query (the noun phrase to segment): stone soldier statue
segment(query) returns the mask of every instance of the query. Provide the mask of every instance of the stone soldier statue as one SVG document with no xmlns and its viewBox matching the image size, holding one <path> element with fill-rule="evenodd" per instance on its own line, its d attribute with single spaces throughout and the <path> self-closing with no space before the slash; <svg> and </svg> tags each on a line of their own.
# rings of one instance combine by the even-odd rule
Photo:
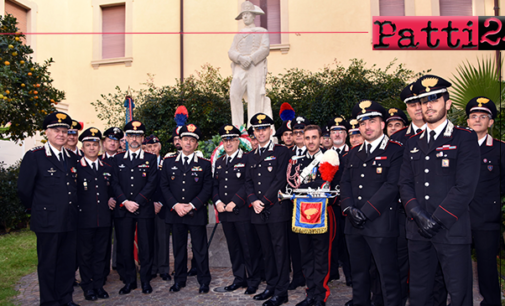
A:
<svg viewBox="0 0 505 306">
<path fill-rule="evenodd" d="M 265 80 L 267 73 L 267 59 L 270 49 L 269 35 L 265 28 L 255 26 L 254 21 L 256 15 L 265 15 L 262 9 L 246 0 L 242 5 L 240 14 L 234 19 L 238 20 L 243 19 L 245 26 L 239 33 L 235 35 L 232 45 L 228 53 L 229 57 L 232 61 L 231 65 L 232 69 L 233 77 L 230 90 L 230 98 L 232 117 L 232 123 L 237 126 L 241 126 L 244 122 L 242 99 L 246 96 L 248 104 L 248 116 L 261 112 L 272 118 L 272 112 L 270 100 L 266 95 L 265 86 Z"/>
</svg>

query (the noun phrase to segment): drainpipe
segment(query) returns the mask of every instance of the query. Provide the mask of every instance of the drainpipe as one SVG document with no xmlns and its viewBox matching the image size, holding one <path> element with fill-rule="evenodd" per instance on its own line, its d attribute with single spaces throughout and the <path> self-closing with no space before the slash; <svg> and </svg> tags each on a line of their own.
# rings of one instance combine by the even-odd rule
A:
<svg viewBox="0 0 505 306">
<path fill-rule="evenodd" d="M 501 52 L 500 50 L 496 50 L 496 56 L 497 72 L 500 81 L 502 80 L 502 76 L 501 71 L 502 71 L 501 62 Z M 495 16 L 499 16 L 499 11 L 500 9 L 498 0 L 494 0 L 494 8 Z"/>
</svg>

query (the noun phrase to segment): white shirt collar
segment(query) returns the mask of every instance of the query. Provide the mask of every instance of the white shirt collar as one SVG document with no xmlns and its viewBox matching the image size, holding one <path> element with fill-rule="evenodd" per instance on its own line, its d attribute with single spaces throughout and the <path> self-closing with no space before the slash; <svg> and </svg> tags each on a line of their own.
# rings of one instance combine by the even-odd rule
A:
<svg viewBox="0 0 505 306">
<path fill-rule="evenodd" d="M 237 149 L 231 156 L 227 154 L 226 153 L 227 157 L 231 157 L 230 162 L 236 157 L 239 151 L 239 149 Z"/>
<path fill-rule="evenodd" d="M 111 158 L 115 156 L 115 153 L 114 155 L 110 155 L 106 152 L 105 151 L 106 157 L 107 158 Z"/>
<path fill-rule="evenodd" d="M 188 162 L 191 163 L 194 157 L 195 152 L 194 154 L 194 152 L 189 155 L 185 155 L 182 151 L 181 153 L 182 161 L 185 162 L 185 157 L 189 157 Z"/>
<path fill-rule="evenodd" d="M 344 152 L 345 150 L 345 148 L 346 144 L 344 143 L 343 145 L 339 147 L 333 146 L 332 149 L 334 149 L 336 151 L 338 149 L 340 149 L 340 152 Z"/>
<path fill-rule="evenodd" d="M 94 161 L 92 161 L 85 156 L 86 157 L 84 157 L 86 161 L 88 164 L 88 165 L 92 166 L 90 165 L 94 163 L 95 165 L 95 169 L 98 169 L 98 159 L 97 159 Z"/>
<path fill-rule="evenodd" d="M 54 146 L 53 147 L 49 141 L 47 142 L 52 151 L 54 152 L 58 160 L 59 160 L 60 154 L 60 152 L 63 156 L 63 148 L 62 146 L 60 150 L 57 150 Z"/>
<path fill-rule="evenodd" d="M 375 152 L 374 151 L 379 145 L 382 141 L 385 135 L 383 133 L 383 135 L 377 138 L 377 139 L 370 143 L 371 144 L 371 148 L 369 153 Z M 365 150 L 369 142 L 365 140 Z"/>
<path fill-rule="evenodd" d="M 478 140 L 479 146 L 483 146 L 482 145 L 485 141 L 489 135 L 487 133 L 484 137 Z"/>
<path fill-rule="evenodd" d="M 425 128 L 426 130 L 427 125 L 425 122 L 424 125 L 420 127 L 416 126 L 413 122 L 411 124 L 415 134 L 418 129 L 424 130 Z"/>
<path fill-rule="evenodd" d="M 447 126 L 448 120 L 446 119 L 444 123 L 440 124 L 437 128 L 434 129 L 435 133 L 434 139 L 436 140 L 440 134 L 445 128 Z M 427 136 L 429 140 L 431 143 L 431 139 L 429 139 L 429 137 L 431 137 L 430 133 L 432 130 L 427 126 L 426 125 L 426 130 Z"/>
<path fill-rule="evenodd" d="M 131 154 L 136 154 L 136 158 L 139 158 L 141 154 L 142 150 L 143 149 L 136 150 L 138 151 L 132 152 L 129 148 L 128 153 L 128 157 L 129 155 L 131 162 L 133 159 L 133 155 Z"/>
</svg>

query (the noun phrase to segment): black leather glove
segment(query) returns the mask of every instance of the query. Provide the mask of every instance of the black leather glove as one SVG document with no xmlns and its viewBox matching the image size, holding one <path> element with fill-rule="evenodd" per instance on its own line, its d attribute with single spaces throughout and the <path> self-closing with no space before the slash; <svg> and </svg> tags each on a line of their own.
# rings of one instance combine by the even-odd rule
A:
<svg viewBox="0 0 505 306">
<path fill-rule="evenodd" d="M 419 228 L 418 231 L 424 238 L 430 239 L 437 234 L 441 227 L 441 223 L 434 219 L 430 216 L 428 214 L 425 210 L 420 207 L 415 207 L 409 212 Z"/>
<path fill-rule="evenodd" d="M 357 208 L 350 206 L 352 207 L 349 207 L 344 211 L 347 215 L 350 221 L 353 226 L 359 229 L 364 229 L 363 225 L 364 223 L 367 219 L 363 212 Z"/>
</svg>

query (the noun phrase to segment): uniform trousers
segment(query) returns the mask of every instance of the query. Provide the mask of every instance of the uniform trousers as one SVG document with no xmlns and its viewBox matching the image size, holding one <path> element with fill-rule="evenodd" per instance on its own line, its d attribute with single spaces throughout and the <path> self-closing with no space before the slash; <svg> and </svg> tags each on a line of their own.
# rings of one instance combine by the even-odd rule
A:
<svg viewBox="0 0 505 306">
<path fill-rule="evenodd" d="M 345 276 L 346 282 L 352 282 L 349 254 L 348 251 L 344 232 L 345 226 L 345 217 L 339 212 L 341 211 L 340 206 L 333 206 L 333 213 L 335 217 L 336 223 L 336 234 L 335 238 L 332 242 L 332 247 L 330 271 L 330 279 L 340 279 L 339 269 L 339 265 L 342 265 L 342 270 Z"/>
<path fill-rule="evenodd" d="M 137 218 L 126 217 L 122 218 L 116 218 L 114 221 L 118 246 L 117 270 L 122 279 L 125 284 L 137 284 L 135 260 L 134 262 L 134 241 L 135 229 L 137 226 L 137 234 L 138 256 L 140 264 L 140 280 L 144 283 L 150 281 L 153 260 L 154 238 L 154 222 L 153 218 Z"/>
<path fill-rule="evenodd" d="M 288 223 L 289 250 L 291 269 L 293 273 L 292 277 L 292 281 L 297 282 L 304 282 L 304 276 L 302 268 L 302 257 L 299 239 L 299 233 L 294 233 L 291 229 L 291 225 L 292 224 Z"/>
<path fill-rule="evenodd" d="M 329 230 L 325 233 L 321 234 L 298 234 L 302 255 L 302 266 L 307 288 L 306 292 L 307 298 L 311 298 L 317 301 L 326 301 L 330 294 L 329 288 L 327 284 L 329 279 L 331 251 L 331 226 L 329 226 Z"/>
<path fill-rule="evenodd" d="M 169 266 L 170 258 L 169 254 L 170 238 L 170 234 L 172 230 L 171 224 L 167 224 L 164 219 L 162 219 L 155 215 L 154 222 L 155 231 L 154 234 L 154 254 L 152 271 L 151 271 L 153 275 L 158 274 L 169 274 L 170 271 Z"/>
<path fill-rule="evenodd" d="M 476 253 L 479 290 L 484 299 L 483 300 L 480 305 L 483 306 L 497 306 L 501 305 L 501 293 L 499 283 L 499 279 L 497 267 L 496 256 L 498 255 L 500 242 L 500 229 L 496 230 L 472 230 L 473 241 Z"/>
<path fill-rule="evenodd" d="M 258 255 L 258 248 L 255 239 L 250 233 L 254 230 L 252 224 L 248 221 L 239 221 L 237 222 L 223 222 L 222 225 L 226 239 L 232 265 L 232 269 L 234 277 L 234 284 L 247 284 L 248 287 L 257 289 L 261 281 L 260 276 L 260 270 L 259 266 L 260 258 Z"/>
<path fill-rule="evenodd" d="M 384 300 L 384 305 L 399 305 L 401 301 L 401 290 L 398 265 L 397 260 L 397 237 L 372 237 L 353 234 L 348 234 L 346 237 L 350 258 L 353 284 L 353 304 L 357 306 L 362 305 L 370 306 L 370 295 L 371 285 L 370 268 L 372 264 L 371 257 L 372 255 L 376 263 L 380 278 L 382 292 Z"/>
<path fill-rule="evenodd" d="M 289 284 L 289 263 L 288 230 L 287 221 L 282 222 L 259 224 L 254 224 L 255 228 L 260 240 L 265 270 L 265 274 L 267 285 L 266 290 L 273 290 L 275 296 L 279 296 L 283 297 L 288 295 L 287 291 Z"/>
<path fill-rule="evenodd" d="M 397 241 L 397 245 L 398 263 L 400 276 L 401 292 L 401 296 L 402 300 L 401 302 L 401 306 L 405 306 L 408 297 L 409 267 L 408 241 L 406 237 L 406 216 L 402 209 L 398 215 L 399 235 Z"/>
<path fill-rule="evenodd" d="M 209 267 L 208 246 L 206 226 L 204 225 L 190 225 L 179 223 L 174 223 L 172 226 L 172 236 L 174 256 L 174 268 L 175 274 L 174 281 L 180 283 L 185 283 L 187 279 L 187 258 L 188 230 L 192 238 L 191 239 L 192 249 L 197 271 L 197 279 L 200 285 L 210 285 L 211 277 Z"/>
<path fill-rule="evenodd" d="M 104 273 L 103 278 L 105 284 L 106 279 L 110 273 L 111 264 L 112 248 L 112 242 L 113 226 L 110 226 L 109 228 L 108 226 L 109 232 L 107 235 L 107 241 L 104 270 L 103 273 Z"/>
<path fill-rule="evenodd" d="M 430 305 L 430 298 L 432 294 L 436 270 L 439 262 L 443 273 L 447 290 L 451 297 L 451 304 L 461 306 L 469 306 L 473 305 L 472 292 L 472 276 L 471 253 L 470 244 L 443 244 L 426 241 L 409 240 L 409 262 L 414 263 L 410 267 L 410 305 L 414 306 L 423 305 Z"/>
<path fill-rule="evenodd" d="M 75 278 L 76 256 L 76 231 L 70 231 L 61 233 L 46 233 L 36 232 L 37 240 L 37 248 L 38 264 L 37 269 L 40 293 L 40 306 L 62 305 L 72 301 L 73 283 Z"/>
<path fill-rule="evenodd" d="M 103 271 L 106 264 L 108 241 L 110 238 L 110 227 L 99 227 L 97 228 L 86 228 L 77 230 L 77 238 L 79 242 L 77 245 L 77 256 L 81 281 L 80 285 L 84 292 L 88 290 L 102 288 L 104 283 L 104 276 Z"/>
</svg>

